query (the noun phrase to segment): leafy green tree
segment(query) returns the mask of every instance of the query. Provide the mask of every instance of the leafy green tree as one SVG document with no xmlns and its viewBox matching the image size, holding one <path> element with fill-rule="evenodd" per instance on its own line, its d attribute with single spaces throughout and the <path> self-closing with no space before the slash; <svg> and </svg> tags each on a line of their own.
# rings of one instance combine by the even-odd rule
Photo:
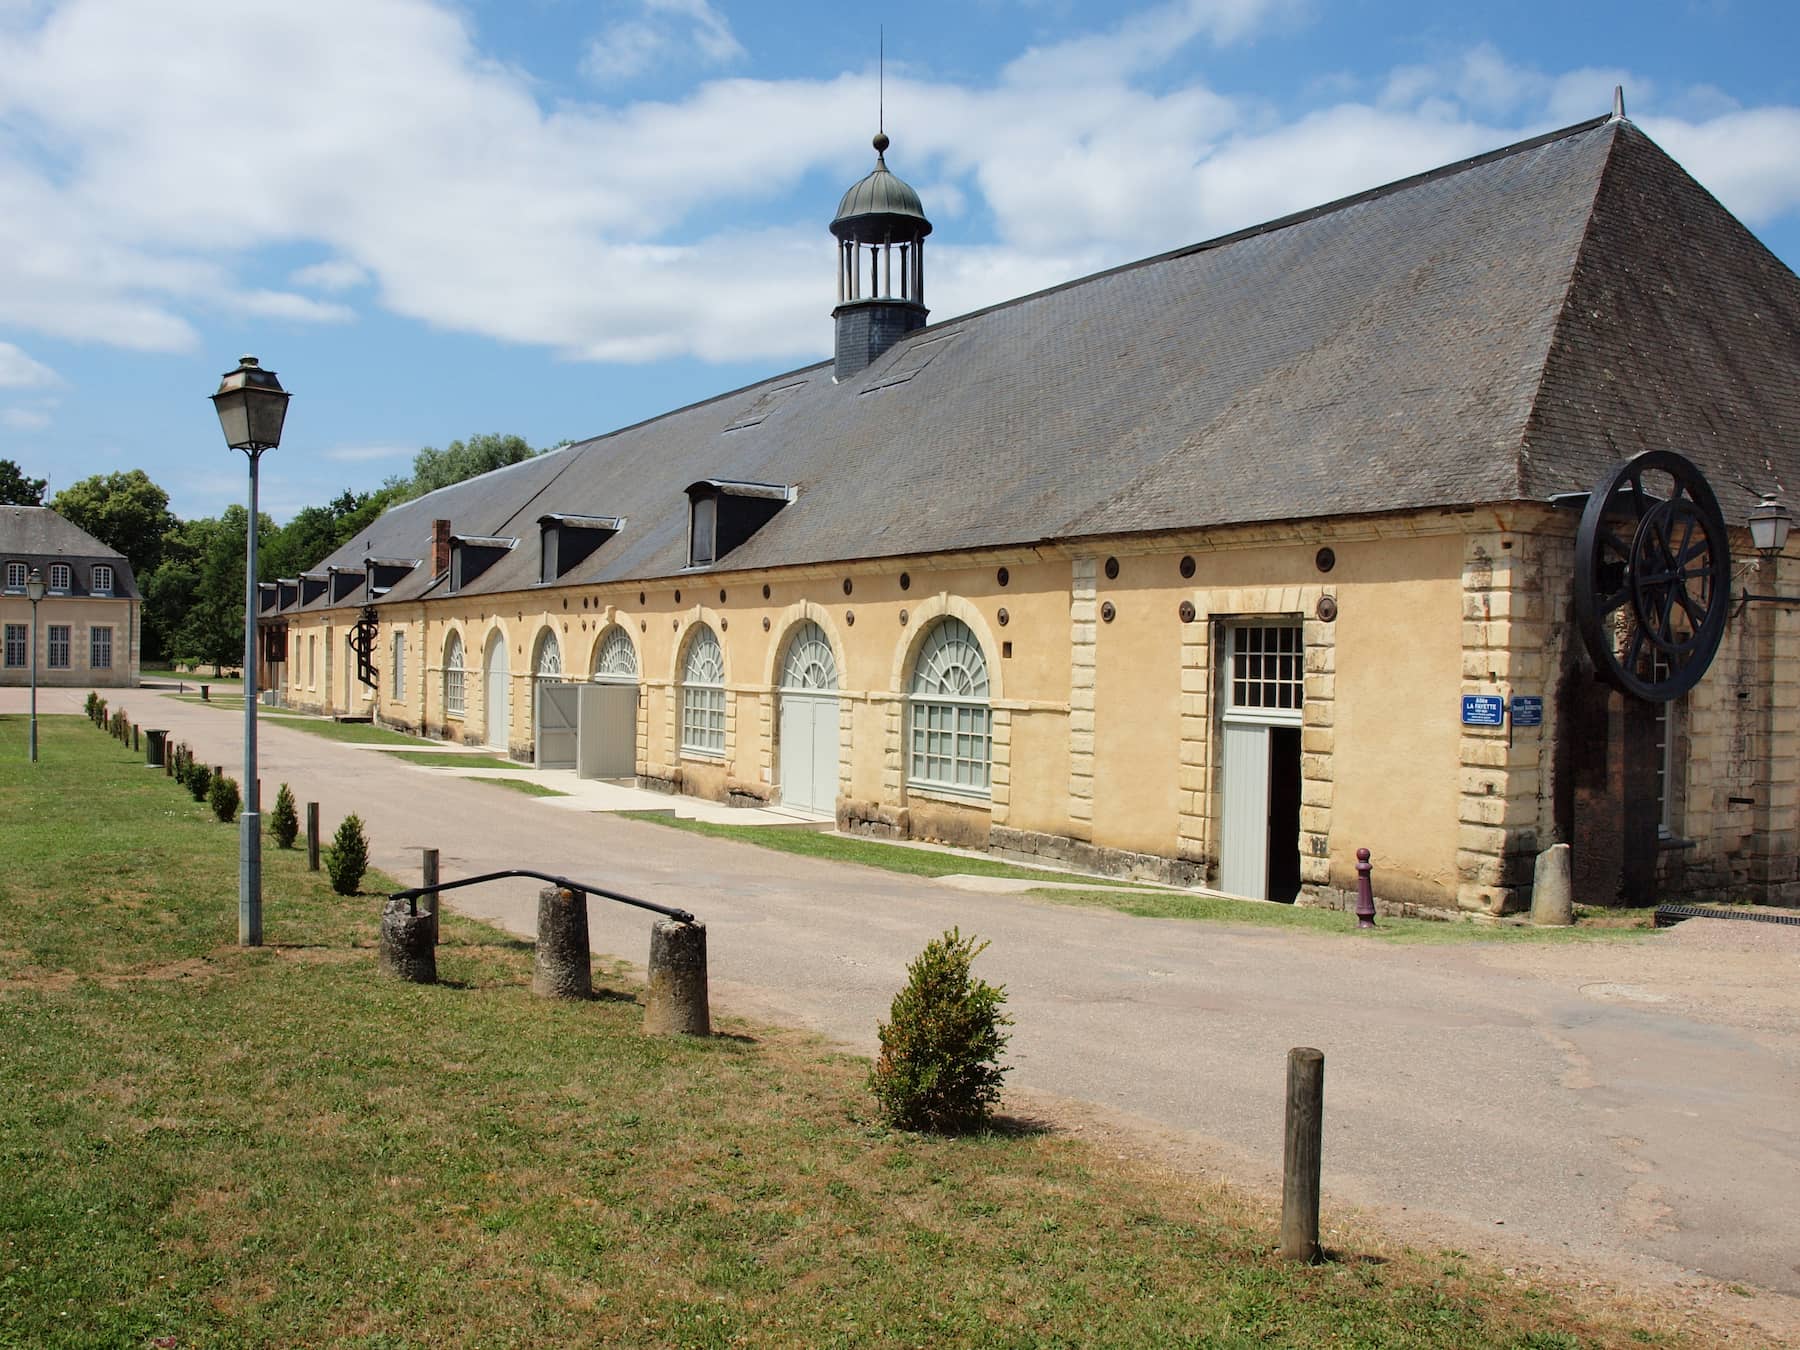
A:
<svg viewBox="0 0 1800 1350">
<path fill-rule="evenodd" d="M 392 478 L 383 486 L 394 493 L 394 502 L 412 499 L 435 490 L 533 457 L 537 454 L 521 436 L 489 433 L 470 436 L 467 441 L 453 441 L 443 451 L 428 446 L 416 453 L 411 476 Z"/>
<path fill-rule="evenodd" d="M 385 488 L 372 493 L 357 493 L 347 490 L 327 506 L 309 506 L 296 513 L 287 524 L 264 538 L 259 553 L 259 580 L 267 581 L 304 572 L 363 532 L 381 513 L 393 497 L 393 489 Z"/>
<path fill-rule="evenodd" d="M 125 555 L 139 579 L 148 576 L 163 560 L 165 536 L 178 522 L 170 511 L 168 494 L 139 469 L 90 477 L 58 492 L 49 504 L 54 510 L 107 545 Z"/>
<path fill-rule="evenodd" d="M 27 477 L 17 463 L 9 459 L 0 459 L 0 504 L 35 506 L 42 505 L 47 483 L 47 479 Z"/>
</svg>

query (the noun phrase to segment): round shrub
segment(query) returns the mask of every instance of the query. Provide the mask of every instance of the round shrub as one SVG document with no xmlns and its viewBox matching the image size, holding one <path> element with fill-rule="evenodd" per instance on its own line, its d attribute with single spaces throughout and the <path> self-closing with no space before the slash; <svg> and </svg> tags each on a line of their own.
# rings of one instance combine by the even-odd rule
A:
<svg viewBox="0 0 1800 1350">
<path fill-rule="evenodd" d="M 967 1131 L 986 1125 L 999 1098 L 1005 1069 L 997 1064 L 1012 1020 L 1002 1013 L 1005 990 L 970 975 L 971 963 L 987 946 L 952 929 L 929 943 L 908 969 L 908 981 L 892 1002 L 889 1021 L 879 1025 L 880 1052 L 868 1082 L 886 1121 L 897 1128 L 944 1133 Z"/>
<path fill-rule="evenodd" d="M 207 802 L 213 777 L 210 767 L 195 761 L 190 761 L 186 784 L 196 802 Z"/>
<path fill-rule="evenodd" d="M 236 817 L 240 804 L 240 791 L 235 781 L 228 776 L 219 775 L 213 778 L 208 793 L 208 801 L 216 817 L 223 823 L 231 823 Z"/>
<path fill-rule="evenodd" d="M 293 796 L 287 784 L 283 783 L 279 788 L 270 819 L 270 829 L 279 848 L 290 849 L 294 846 L 299 830 L 299 825 Z"/>
<path fill-rule="evenodd" d="M 336 831 L 333 841 L 324 851 L 323 860 L 334 891 L 343 896 L 356 894 L 368 865 L 368 846 L 360 817 L 353 813 L 345 818 Z"/>
</svg>

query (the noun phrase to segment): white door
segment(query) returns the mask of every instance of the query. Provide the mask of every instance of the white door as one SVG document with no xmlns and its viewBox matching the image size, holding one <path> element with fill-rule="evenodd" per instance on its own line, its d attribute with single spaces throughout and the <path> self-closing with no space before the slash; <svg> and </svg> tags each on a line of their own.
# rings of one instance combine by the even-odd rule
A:
<svg viewBox="0 0 1800 1350">
<path fill-rule="evenodd" d="M 484 658 L 484 685 L 486 705 L 486 744 L 491 747 L 504 750 L 509 744 L 509 683 L 507 654 L 504 637 L 497 633 L 489 643 Z"/>
<path fill-rule="evenodd" d="M 1228 894 L 1259 899 L 1266 899 L 1269 798 L 1269 726 L 1256 724 L 1225 722 L 1223 729 L 1223 827 L 1221 844 L 1220 889 Z"/>
<path fill-rule="evenodd" d="M 1304 700 L 1304 650 L 1300 623 L 1290 619 L 1233 624 L 1227 639 L 1222 722 L 1223 770 L 1220 888 L 1227 893 L 1259 899 L 1293 900 L 1298 881 L 1299 736 Z M 1271 869 L 1270 840 L 1273 833 L 1282 852 Z M 1272 871 L 1280 893 L 1271 896 Z"/>
<path fill-rule="evenodd" d="M 567 686 L 579 689 L 580 699 L 577 721 L 577 777 L 597 779 L 632 778 L 636 772 L 636 746 L 638 687 L 635 683 L 597 682 L 580 686 Z"/>
<path fill-rule="evenodd" d="M 579 684 L 540 682 L 536 685 L 534 751 L 536 767 L 544 769 L 573 769 L 577 767 L 577 731 Z"/>
<path fill-rule="evenodd" d="M 782 670 L 778 720 L 780 801 L 791 808 L 824 815 L 835 813 L 839 779 L 839 732 L 838 671 L 828 637 L 816 623 L 808 622 L 799 626 L 790 642 Z"/>
</svg>

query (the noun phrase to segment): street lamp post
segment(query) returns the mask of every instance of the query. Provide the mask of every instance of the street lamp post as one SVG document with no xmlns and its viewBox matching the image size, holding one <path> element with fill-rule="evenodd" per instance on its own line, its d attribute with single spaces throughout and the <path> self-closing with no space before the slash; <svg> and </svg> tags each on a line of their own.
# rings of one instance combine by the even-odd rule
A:
<svg viewBox="0 0 1800 1350">
<path fill-rule="evenodd" d="M 243 812 L 240 820 L 239 945 L 258 946 L 262 943 L 260 797 L 257 761 L 257 546 L 259 457 L 264 450 L 278 447 L 290 395 L 282 388 L 274 372 L 263 370 L 255 356 L 245 355 L 236 369 L 226 373 L 212 398 L 228 446 L 247 454 L 249 470 L 249 515 L 247 523 L 244 662 Z"/>
<path fill-rule="evenodd" d="M 39 760 L 37 710 L 37 657 L 38 605 L 46 593 L 46 584 L 39 569 L 34 568 L 30 571 L 26 584 L 26 595 L 31 604 L 31 672 L 29 738 L 29 761 L 35 764 Z"/>
</svg>

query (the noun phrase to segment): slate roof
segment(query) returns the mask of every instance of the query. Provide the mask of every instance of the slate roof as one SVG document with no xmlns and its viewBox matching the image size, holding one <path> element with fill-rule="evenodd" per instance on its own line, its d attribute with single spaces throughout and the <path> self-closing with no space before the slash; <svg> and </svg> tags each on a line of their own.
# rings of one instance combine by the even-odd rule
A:
<svg viewBox="0 0 1800 1350">
<path fill-rule="evenodd" d="M 326 562 L 357 566 L 366 554 L 425 556 L 431 519 L 450 518 L 456 532 L 522 540 L 462 594 L 526 589 L 538 584 L 537 518 L 549 512 L 625 517 L 625 525 L 560 584 L 685 575 L 688 484 L 707 478 L 790 484 L 798 498 L 708 572 L 1038 543 L 1064 538 L 1516 501 L 1588 489 L 1603 466 L 1651 445 L 1684 450 L 1712 477 L 1728 516 L 1741 521 L 1756 489 L 1800 487 L 1800 280 L 1628 120 L 1601 118 L 1293 216 L 921 329 L 842 385 L 822 362 L 394 507 Z M 420 568 L 383 597 L 392 603 L 442 591 Z"/>
<path fill-rule="evenodd" d="M 140 598 L 129 560 L 48 507 L 0 504 L 0 565 L 21 561 L 42 571 L 47 582 L 51 563 L 71 564 L 72 588 L 57 595 L 86 596 L 89 592 L 91 564 L 104 563 L 114 568 L 113 590 L 101 598 Z"/>
</svg>

